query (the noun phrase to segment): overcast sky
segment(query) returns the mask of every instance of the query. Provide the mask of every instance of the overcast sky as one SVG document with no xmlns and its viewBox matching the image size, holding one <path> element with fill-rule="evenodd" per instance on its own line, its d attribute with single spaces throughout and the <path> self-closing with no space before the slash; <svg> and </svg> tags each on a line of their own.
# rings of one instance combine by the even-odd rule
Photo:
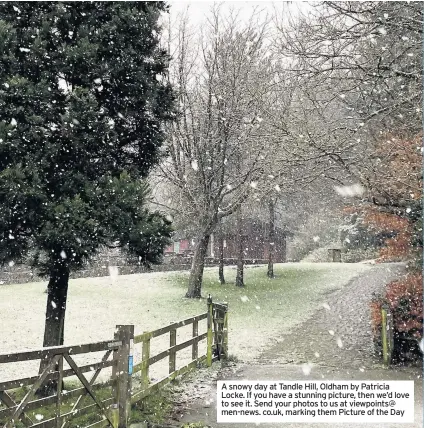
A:
<svg viewBox="0 0 424 428">
<path fill-rule="evenodd" d="M 267 1 L 226 1 L 222 2 L 204 1 L 173 1 L 169 1 L 171 8 L 171 18 L 175 17 L 178 13 L 184 12 L 188 7 L 188 12 L 191 24 L 201 24 L 211 7 L 215 3 L 220 3 L 223 12 L 233 9 L 240 10 L 240 18 L 241 20 L 249 18 L 253 10 L 258 7 L 266 13 L 273 14 L 276 12 L 280 14 L 285 10 L 289 10 L 292 15 L 296 14 L 300 10 L 304 12 L 310 7 L 307 2 Z"/>
</svg>

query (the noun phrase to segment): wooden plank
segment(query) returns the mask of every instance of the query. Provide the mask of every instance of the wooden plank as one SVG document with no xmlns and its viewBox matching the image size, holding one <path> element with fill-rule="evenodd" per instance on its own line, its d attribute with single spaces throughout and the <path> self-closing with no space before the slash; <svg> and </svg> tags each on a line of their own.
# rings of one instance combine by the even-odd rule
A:
<svg viewBox="0 0 424 428">
<path fill-rule="evenodd" d="M 77 417 L 91 413 L 98 408 L 97 404 L 92 404 L 76 410 L 73 412 L 69 412 L 62 414 L 60 418 L 63 423 L 69 420 L 73 417 Z M 33 425 L 31 428 L 55 428 L 56 425 L 55 418 L 51 418 L 40 422 Z M 113 401 L 112 397 L 102 401 L 102 403 L 105 407 L 110 405 Z"/>
<path fill-rule="evenodd" d="M 90 395 L 97 405 L 103 412 L 104 414 L 108 419 L 111 425 L 113 425 L 113 423 L 111 419 L 109 419 L 109 416 L 106 410 L 106 409 L 102 403 L 97 397 L 91 387 L 91 386 L 83 374 L 82 374 L 77 366 L 73 360 L 69 355 L 65 354 L 64 353 L 64 357 L 67 362 L 70 366 L 75 372 L 77 376 L 87 390 Z"/>
<path fill-rule="evenodd" d="M 31 377 L 3 382 L 0 383 L 0 391 L 4 391 L 25 386 L 31 385 L 37 380 L 39 376 L 33 376 Z M 114 360 L 90 364 L 80 367 L 80 371 L 84 373 L 99 369 L 100 368 L 105 368 L 110 367 L 114 365 Z M 46 376 L 46 381 L 59 379 L 59 373 L 56 371 Z M 63 377 L 65 378 L 74 375 L 74 371 L 71 369 L 67 369 L 63 371 Z"/>
<path fill-rule="evenodd" d="M 50 358 L 55 355 L 62 354 L 74 355 L 83 353 L 87 353 L 111 350 L 118 347 L 122 344 L 113 340 L 93 343 L 80 345 L 60 347 L 47 347 L 40 350 L 19 352 L 0 355 L 0 363 L 8 363 Z"/>
<path fill-rule="evenodd" d="M 119 349 L 119 357 L 117 361 L 117 395 L 118 401 L 115 403 L 118 404 L 118 426 L 121 428 L 126 428 L 129 424 L 130 412 L 130 401 L 132 384 L 132 380 L 130 362 L 133 366 L 132 357 L 133 359 L 132 353 L 134 334 L 134 325 L 117 325 L 117 336 L 122 341 L 122 345 Z M 106 415 L 111 423 L 112 427 L 116 421 L 115 414 Z"/>
<path fill-rule="evenodd" d="M 207 315 L 207 365 L 209 368 L 212 364 L 212 357 L 213 333 L 212 331 L 213 327 L 213 311 L 212 300 L 209 294 L 209 298 L 207 300 L 207 306 L 208 310 Z"/>
<path fill-rule="evenodd" d="M 207 313 L 206 313 L 193 317 L 177 322 L 156 330 L 138 335 L 134 337 L 134 344 L 140 343 L 149 338 L 153 338 L 167 333 L 174 329 L 186 326 L 191 324 L 196 321 L 200 321 L 207 318 Z"/>
<path fill-rule="evenodd" d="M 206 356 L 203 356 L 191 362 L 185 366 L 177 370 L 168 376 L 153 384 L 147 388 L 144 389 L 137 392 L 133 393 L 131 400 L 131 405 L 141 400 L 145 397 L 158 390 L 162 386 L 168 383 L 172 380 L 181 375 L 191 370 L 196 368 L 198 364 L 206 360 Z"/>
<path fill-rule="evenodd" d="M 147 387 L 148 386 L 150 381 L 149 376 L 149 371 L 150 349 L 150 339 L 144 341 L 142 347 L 142 360 L 139 371 L 140 370 L 142 371 L 141 375 L 142 379 L 141 380 L 143 387 Z M 136 371 L 136 367 L 133 368 L 133 373 L 137 372 Z"/>
<path fill-rule="evenodd" d="M 170 332 L 170 342 L 169 363 L 169 373 L 173 373 L 175 371 L 176 367 L 176 351 L 171 350 L 176 346 L 177 333 L 177 329 L 172 329 Z"/>
<path fill-rule="evenodd" d="M 196 360 L 198 357 L 198 340 L 196 340 L 193 342 L 192 349 L 192 360 Z M 193 323 L 192 334 L 193 338 L 195 338 L 196 339 L 198 335 L 198 321 L 196 321 Z"/>
<path fill-rule="evenodd" d="M 92 377 L 88 383 L 92 389 L 93 390 L 94 390 L 93 386 L 95 381 L 97 378 L 102 368 L 98 368 L 95 372 Z M 82 402 L 82 398 L 87 394 L 81 394 L 75 402 L 71 411 L 75 411 L 79 407 L 81 402 Z M 106 353 L 103 357 L 103 358 L 102 362 L 106 361 L 109 357 L 112 352 L 112 350 L 110 350 L 106 352 Z M 63 423 L 61 428 L 65 428 L 67 422 Z M 83 389 L 88 393 L 90 392 L 84 387 Z"/>
<path fill-rule="evenodd" d="M 27 412 L 31 410 L 37 409 L 41 407 L 50 405 L 55 403 L 56 399 L 55 395 L 31 401 L 26 405 L 25 410 Z M 85 396 L 89 394 L 84 387 L 81 387 L 63 393 L 63 398 L 67 399 L 75 397 L 82 395 Z M 99 383 L 92 386 L 93 390 L 103 389 L 112 386 L 114 380 L 110 380 L 103 383 Z M 5 409 L 0 410 L 0 419 L 4 418 L 11 415 L 18 405 L 14 405 L 16 406 Z"/>
<path fill-rule="evenodd" d="M 146 364 L 146 360 L 142 359 L 141 363 L 134 366 L 133 372 L 135 373 L 143 369 L 146 365 L 149 366 L 169 356 L 171 352 L 176 352 L 187 347 L 192 345 L 195 341 L 199 341 L 204 340 L 207 336 L 207 331 L 205 333 L 174 346 L 154 356 L 149 358 Z"/>
<path fill-rule="evenodd" d="M 63 377 L 63 355 L 61 355 L 59 359 L 58 369 L 59 373 L 59 379 L 57 385 L 57 391 L 56 410 L 55 414 L 56 420 L 56 425 L 58 428 L 60 421 L 60 416 L 62 391 Z"/>
<path fill-rule="evenodd" d="M 43 371 L 37 380 L 32 386 L 31 388 L 19 404 L 13 413 L 10 420 L 6 423 L 5 428 L 9 427 L 13 427 L 14 422 L 18 420 L 25 407 L 42 384 L 44 381 L 48 373 L 54 368 L 60 357 L 60 355 L 55 355 L 48 364 Z"/>
<path fill-rule="evenodd" d="M 9 412 L 8 416 L 14 412 L 18 405 L 5 391 L 0 391 L 0 400 L 9 408 L 4 410 L 9 411 Z M 26 426 L 30 426 L 34 423 L 33 422 L 24 412 L 23 414 L 22 421 Z"/>
</svg>

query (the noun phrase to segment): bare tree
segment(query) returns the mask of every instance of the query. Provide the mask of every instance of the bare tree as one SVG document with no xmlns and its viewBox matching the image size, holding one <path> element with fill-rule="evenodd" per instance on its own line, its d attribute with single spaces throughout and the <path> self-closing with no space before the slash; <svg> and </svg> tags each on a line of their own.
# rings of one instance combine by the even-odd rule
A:
<svg viewBox="0 0 424 428">
<path fill-rule="evenodd" d="M 270 88 L 273 64 L 267 56 L 264 20 L 255 12 L 245 26 L 240 25 L 236 12 L 226 16 L 220 16 L 219 7 L 214 7 L 199 43 L 199 50 L 193 52 L 194 42 L 186 20 L 181 20 L 176 42 L 174 69 L 170 76 L 177 90 L 181 113 L 180 118 L 169 132 L 168 156 L 161 166 L 161 175 L 174 189 L 175 197 L 182 201 L 184 215 L 196 224 L 196 244 L 186 297 L 200 297 L 204 263 L 210 237 L 221 219 L 234 213 L 264 178 L 263 166 L 277 141 L 264 135 L 263 100 Z"/>
</svg>

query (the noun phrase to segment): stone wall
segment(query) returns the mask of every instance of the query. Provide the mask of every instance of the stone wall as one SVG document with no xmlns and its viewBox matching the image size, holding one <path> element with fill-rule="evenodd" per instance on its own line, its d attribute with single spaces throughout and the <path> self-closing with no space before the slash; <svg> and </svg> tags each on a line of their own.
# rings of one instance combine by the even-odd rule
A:
<svg viewBox="0 0 424 428">
<path fill-rule="evenodd" d="M 101 252 L 89 262 L 86 268 L 82 269 L 71 274 L 71 278 L 96 277 L 108 276 L 117 269 L 120 275 L 133 274 L 149 272 L 157 272 L 183 270 L 189 270 L 192 262 L 192 257 L 179 255 L 169 256 L 164 257 L 162 264 L 153 266 L 150 270 L 137 264 L 132 264 L 128 263 L 125 257 L 117 250 Z M 31 282 L 46 281 L 46 279 L 40 277 L 32 270 L 30 266 L 23 264 L 16 264 L 11 266 L 7 265 L 0 268 L 0 285 L 5 284 L 26 283 Z M 207 257 L 205 267 L 218 266 L 218 260 L 213 258 Z M 265 260 L 255 260 L 249 259 L 244 261 L 247 264 L 261 264 L 268 262 Z M 236 265 L 236 259 L 225 259 L 225 265 Z"/>
</svg>

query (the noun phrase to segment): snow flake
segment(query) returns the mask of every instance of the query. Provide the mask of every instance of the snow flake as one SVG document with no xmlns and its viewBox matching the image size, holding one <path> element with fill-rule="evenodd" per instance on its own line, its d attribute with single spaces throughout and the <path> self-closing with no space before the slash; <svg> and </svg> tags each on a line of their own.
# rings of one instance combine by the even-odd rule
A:
<svg viewBox="0 0 424 428">
<path fill-rule="evenodd" d="M 9 88 L 10 86 L 7 82 L 3 84 L 5 87 L 5 88 Z"/>
<path fill-rule="evenodd" d="M 15 263 L 14 261 L 9 261 L 8 263 L 9 267 L 13 267 Z"/>
<path fill-rule="evenodd" d="M 326 303 L 323 303 L 322 305 L 326 310 L 330 310 L 330 306 Z"/>
<path fill-rule="evenodd" d="M 99 86 L 102 82 L 103 81 L 99 78 L 95 78 L 97 79 L 94 79 L 94 83 L 98 84 Z"/>
<path fill-rule="evenodd" d="M 240 297 L 240 298 L 243 303 L 247 303 L 245 302 L 249 301 L 249 298 L 245 295 L 243 296 Z"/>
<path fill-rule="evenodd" d="M 330 335 L 334 336 L 335 332 L 332 330 L 330 330 L 328 331 Z"/>
<path fill-rule="evenodd" d="M 22 52 L 30 52 L 30 49 L 28 48 L 21 47 L 18 49 Z"/>
<path fill-rule="evenodd" d="M 252 187 L 254 189 L 258 188 L 257 187 L 257 182 L 253 181 L 250 183 L 250 187 Z"/>
<path fill-rule="evenodd" d="M 385 15 L 383 15 L 385 19 L 386 19 L 390 16 L 386 13 L 383 14 Z"/>
<path fill-rule="evenodd" d="M 341 196 L 347 197 L 360 196 L 363 194 L 365 189 L 359 184 L 353 184 L 355 185 L 347 186 L 335 186 L 334 188 L 337 193 Z"/>
<path fill-rule="evenodd" d="M 57 308 L 57 304 L 53 301 L 51 301 L 51 307 L 52 305 L 53 309 L 56 309 Z"/>
<path fill-rule="evenodd" d="M 257 305 L 255 306 L 256 310 L 260 310 L 260 306 Z"/>
<path fill-rule="evenodd" d="M 383 27 L 382 27 L 377 30 L 381 33 L 379 34 L 385 35 L 387 34 L 387 30 Z"/>
<path fill-rule="evenodd" d="M 36 414 L 35 417 L 38 421 L 40 421 L 44 419 L 44 416 L 41 414 Z"/>
<path fill-rule="evenodd" d="M 15 127 L 17 126 L 17 122 L 15 118 L 12 118 L 11 122 L 10 123 L 11 126 Z"/>
<path fill-rule="evenodd" d="M 410 39 L 406 36 L 402 36 L 402 40 L 404 41 L 408 41 Z"/>
<path fill-rule="evenodd" d="M 314 242 L 319 242 L 320 238 L 319 236 L 314 236 L 313 239 Z"/>
<path fill-rule="evenodd" d="M 281 190 L 280 186 L 277 184 L 278 185 L 274 185 L 276 186 L 274 187 L 277 192 L 280 192 Z"/>
<path fill-rule="evenodd" d="M 119 118 L 124 119 L 124 117 L 122 113 L 119 113 L 117 114 Z"/>
<path fill-rule="evenodd" d="M 411 212 L 411 208 L 409 206 L 406 210 L 406 213 L 410 213 Z"/>
<path fill-rule="evenodd" d="M 336 341 L 337 341 L 337 344 L 339 348 L 343 348 L 343 343 L 340 337 L 338 337 Z"/>
<path fill-rule="evenodd" d="M 304 375 L 309 375 L 311 372 L 311 370 L 313 366 L 311 363 L 306 363 L 302 365 L 302 371 Z"/>
<path fill-rule="evenodd" d="M 191 162 L 191 167 L 192 167 L 194 171 L 198 171 L 198 161 L 195 159 L 194 158 Z"/>
<path fill-rule="evenodd" d="M 67 257 L 66 253 L 63 249 L 60 254 L 60 255 L 62 259 L 66 259 Z"/>
<path fill-rule="evenodd" d="M 320 356 L 321 355 L 317 352 L 314 353 L 314 354 L 316 358 L 319 358 Z"/>
</svg>

